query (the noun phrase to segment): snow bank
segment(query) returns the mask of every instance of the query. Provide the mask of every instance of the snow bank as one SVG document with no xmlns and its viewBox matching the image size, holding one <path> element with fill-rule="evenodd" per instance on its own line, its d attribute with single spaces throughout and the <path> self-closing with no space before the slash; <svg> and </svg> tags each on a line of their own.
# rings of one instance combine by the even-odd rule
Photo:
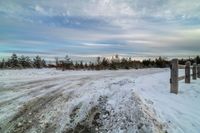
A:
<svg viewBox="0 0 200 133">
<path fill-rule="evenodd" d="M 188 133 L 190 132 L 195 133 L 199 133 L 200 129 L 200 79 L 196 80 L 192 80 L 191 84 L 185 84 L 183 80 L 179 82 L 179 94 L 177 95 L 169 93 L 170 91 L 170 83 L 169 85 L 170 71 L 168 70 L 165 72 L 139 77 L 136 81 L 136 92 L 142 97 L 144 102 L 148 104 L 151 108 L 155 109 L 155 111 L 161 120 L 166 123 L 169 127 L 169 132 L 178 133 Z M 179 72 L 182 76 L 183 72 L 183 71 Z"/>
</svg>

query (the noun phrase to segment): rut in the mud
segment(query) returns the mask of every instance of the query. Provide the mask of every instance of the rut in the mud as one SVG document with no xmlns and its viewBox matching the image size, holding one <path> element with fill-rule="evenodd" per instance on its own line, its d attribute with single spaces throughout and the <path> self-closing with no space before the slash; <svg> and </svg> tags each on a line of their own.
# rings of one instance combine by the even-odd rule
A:
<svg viewBox="0 0 200 133">
<path fill-rule="evenodd" d="M 51 88 L 57 85 L 55 84 L 51 84 L 53 85 L 47 85 L 40 87 L 42 86 L 38 86 L 38 89 L 35 89 L 28 92 L 29 93 L 22 94 L 8 100 L 1 102 L 0 103 L 0 107 L 3 106 L 5 106 L 5 104 L 11 104 L 12 102 L 17 100 L 18 99 L 23 97 L 32 95 L 33 96 L 37 96 L 39 90 L 40 91 L 44 90 L 50 88 Z"/>
<path fill-rule="evenodd" d="M 42 109 L 47 108 L 50 103 L 61 96 L 63 95 L 59 89 L 51 92 L 50 92 L 44 96 L 33 100 L 26 103 L 14 117 L 9 121 L 5 127 L 2 127 L 2 131 L 6 131 L 13 132 L 22 133 L 29 129 L 30 128 L 35 124 L 37 124 L 37 113 L 42 110 Z"/>
<path fill-rule="evenodd" d="M 99 118 L 106 114 L 105 113 L 104 109 L 102 108 L 103 106 L 101 101 L 103 97 L 100 97 L 99 100 L 99 104 L 97 106 L 93 106 L 88 112 L 86 116 L 85 116 L 83 120 L 76 122 L 78 121 L 75 121 L 78 116 L 79 110 L 80 109 L 82 105 L 80 104 L 76 106 L 75 106 L 70 115 L 70 121 L 71 125 L 67 125 L 71 127 L 64 130 L 63 133 L 94 133 L 99 132 L 99 128 L 102 126 L 102 122 Z"/>
<path fill-rule="evenodd" d="M 71 125 L 68 125 L 69 128 L 65 129 L 64 133 L 100 133 L 115 132 L 116 127 L 117 128 L 121 128 L 122 131 L 129 132 L 134 132 L 143 133 L 147 132 L 151 133 L 156 132 L 164 132 L 163 125 L 151 116 L 145 108 L 145 106 L 139 106 L 142 104 L 139 98 L 134 94 L 133 95 L 132 100 L 134 100 L 132 106 L 135 107 L 130 114 L 124 114 L 124 112 L 115 112 L 113 108 L 108 106 L 110 105 L 107 102 L 108 97 L 106 96 L 100 96 L 98 100 L 98 105 L 95 106 L 90 109 L 88 113 L 84 118 L 84 119 L 80 121 L 76 121 L 76 118 L 78 118 L 79 110 L 80 109 L 82 105 L 80 104 L 76 106 L 75 106 L 70 115 L 71 122 L 70 120 Z"/>
<path fill-rule="evenodd" d="M 6 97 L 0 104 L 0 111 L 4 113 L 18 105 L 17 109 L 9 114 L 7 117 L 1 116 L 0 132 L 14 133 L 12 132 L 21 133 L 30 133 L 34 132 L 49 133 L 105 133 L 109 132 L 113 133 L 121 131 L 123 133 L 135 131 L 142 133 L 147 130 L 151 133 L 155 131 L 162 131 L 162 124 L 156 120 L 154 114 L 152 115 L 146 107 L 134 93 L 132 93 L 132 88 L 129 88 L 129 85 L 135 85 L 134 81 L 127 78 L 123 79 L 115 79 L 114 76 L 104 75 L 95 75 L 91 76 L 77 76 L 69 78 L 58 77 L 58 79 L 46 81 L 46 78 L 42 80 L 29 81 L 28 83 L 20 84 L 19 85 L 7 90 L 3 88 L 5 94 L 11 92 L 16 95 L 10 97 Z M 20 88 L 21 84 L 22 88 Z"/>
</svg>

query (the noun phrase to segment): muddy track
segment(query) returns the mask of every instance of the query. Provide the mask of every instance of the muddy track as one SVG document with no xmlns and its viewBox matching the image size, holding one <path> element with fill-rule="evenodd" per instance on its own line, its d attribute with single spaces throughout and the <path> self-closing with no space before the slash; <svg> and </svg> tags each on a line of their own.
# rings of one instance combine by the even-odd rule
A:
<svg viewBox="0 0 200 133">
<path fill-rule="evenodd" d="M 68 124 L 68 126 L 69 128 L 66 128 L 62 133 L 94 133 L 98 131 L 96 131 L 100 125 L 100 122 L 97 122 L 97 120 L 99 117 L 101 110 L 99 106 L 94 106 L 88 111 L 87 115 L 84 116 L 84 120 L 83 118 L 82 120 L 77 122 L 77 121 L 74 120 L 78 117 L 79 113 L 79 110 L 81 106 L 80 103 L 79 105 L 74 107 L 74 108 L 70 114 L 70 128 L 69 126 Z"/>
<path fill-rule="evenodd" d="M 79 78 L 79 76 L 75 76 L 77 75 L 73 76 L 74 78 L 74 80 L 71 76 L 70 78 L 70 80 L 68 76 L 61 76 L 54 78 L 44 78 L 39 80 L 35 80 L 26 82 L 22 82 L 18 85 L 15 85 L 15 89 L 25 89 L 33 87 L 47 83 L 49 83 L 61 81 L 65 80 L 70 81 L 76 81 L 81 79 L 84 80 L 89 78 L 91 78 L 87 76 Z"/>
<path fill-rule="evenodd" d="M 96 120 L 98 117 L 100 110 L 97 106 L 93 106 L 95 107 L 92 107 L 89 111 L 87 116 L 83 120 L 78 122 L 79 123 L 76 123 L 74 127 L 72 125 L 72 128 L 64 129 L 66 130 L 62 132 L 65 133 L 95 133 L 97 128 L 98 128 L 99 125 L 97 121 L 96 123 Z M 71 115 L 70 113 L 70 117 L 72 121 L 71 121 L 73 124 L 73 119 L 74 121 L 76 114 L 77 116 L 75 109 L 72 113 Z"/>
<path fill-rule="evenodd" d="M 130 94 L 130 88 L 127 93 L 121 88 L 127 84 L 134 84 L 134 80 L 124 79 L 120 79 L 114 80 L 115 76 L 110 74 L 104 75 L 105 74 L 86 76 L 85 75 L 79 76 L 65 77 L 63 76 L 55 78 L 48 78 L 21 83 L 20 84 L 7 89 L 8 94 L 11 92 L 16 95 L 10 98 L 9 97 L 0 103 L 0 108 L 3 108 L 4 114 L 7 107 L 13 109 L 17 104 L 20 108 L 11 115 L 8 115 L 7 120 L 1 118 L 6 121 L 0 122 L 0 133 L 30 133 L 34 132 L 41 133 L 96 133 L 100 132 L 104 133 L 118 131 L 117 128 L 120 128 L 127 132 L 130 127 L 142 132 L 143 128 L 154 126 L 160 132 L 162 126 L 151 114 L 146 106 L 145 107 L 138 96 Z M 113 97 L 117 97 L 124 94 L 125 99 L 117 100 L 117 107 L 113 106 L 108 103 L 108 99 L 112 101 Z M 147 119 L 147 123 L 141 123 L 142 119 Z M 1 88 L 5 93 L 7 88 Z M 129 111 L 122 109 L 128 107 Z M 117 108 L 117 111 L 114 109 Z M 125 96 L 129 95 L 129 97 Z"/>
<path fill-rule="evenodd" d="M 60 80 L 64 79 L 64 77 L 57 77 L 55 78 L 47 78 L 43 79 L 45 78 L 39 80 L 27 81 L 23 81 L 17 84 L 18 85 L 10 86 L 8 87 L 12 88 L 10 87 L 14 88 L 12 89 L 13 91 L 18 90 L 30 89 L 34 87 L 36 87 L 40 85 L 42 85 L 46 83 L 51 83 L 56 81 L 56 82 Z"/>
<path fill-rule="evenodd" d="M 40 87 L 38 87 L 38 89 L 30 90 L 30 91 L 26 93 L 26 92 L 23 94 L 17 96 L 8 100 L 1 102 L 0 103 L 0 107 L 3 106 L 8 105 L 6 104 L 11 104 L 12 102 L 17 100 L 18 99 L 23 97 L 32 95 L 33 96 L 37 94 L 38 92 L 37 91 L 39 90 L 40 91 L 51 88 L 57 85 L 55 84 L 51 84 L 53 85 L 47 85 Z"/>
<path fill-rule="evenodd" d="M 30 96 L 35 97 L 37 97 L 32 100 L 25 103 L 14 116 L 12 119 L 7 122 L 5 120 L 4 125 L 0 125 L 0 132 L 11 133 L 23 133 L 29 131 L 32 127 L 36 128 L 39 132 L 45 132 L 49 133 L 50 131 L 53 132 L 53 128 L 55 131 L 56 127 L 55 123 L 44 123 L 46 124 L 41 127 L 41 123 L 39 123 L 38 119 L 41 115 L 40 112 L 41 112 L 47 108 L 49 108 L 55 105 L 51 104 L 56 100 L 60 98 L 62 98 L 62 102 L 67 102 L 71 96 L 70 95 L 72 95 L 72 92 L 70 92 L 70 89 L 74 89 L 74 87 L 78 86 L 82 86 L 85 82 L 85 81 L 90 79 L 85 77 L 80 79 L 83 79 L 73 85 L 68 81 L 60 87 L 58 88 L 56 87 L 58 84 L 53 83 L 45 85 L 40 86 L 41 83 L 46 83 L 46 81 L 44 80 L 39 82 L 39 84 L 38 85 L 35 81 L 34 83 L 35 85 L 33 90 L 31 87 L 30 91 L 26 91 L 25 93 L 20 95 L 16 97 L 0 103 L 0 106 L 5 106 L 11 104 L 15 101 L 23 97 Z M 43 91 L 51 89 L 51 88 L 55 88 L 51 91 L 37 98 L 38 92 L 39 91 Z M 69 90 L 69 96 L 67 98 L 63 98 L 63 91 L 67 91 L 65 90 Z"/>
<path fill-rule="evenodd" d="M 3 127 L 2 130 L 2 131 L 7 132 L 7 131 L 12 132 L 22 133 L 29 129 L 32 125 L 37 123 L 37 117 L 36 119 L 37 113 L 46 107 L 53 101 L 57 99 L 58 97 L 62 96 L 62 91 L 59 90 L 61 89 L 59 89 L 48 93 L 42 97 L 35 99 L 26 103 L 19 111 L 9 122 L 4 129 Z"/>
<path fill-rule="evenodd" d="M 37 81 L 32 82 L 28 82 L 33 84 L 29 84 L 27 83 L 24 87 L 23 84 L 20 88 L 20 86 L 15 87 L 11 89 L 12 88 L 6 88 L 0 90 L 9 91 L 15 91 L 19 89 L 23 91 L 23 93 L 15 97 L 8 100 L 7 100 L 0 102 L 0 107 L 5 106 L 12 103 L 14 101 L 23 97 L 30 96 L 34 97 L 38 95 L 38 93 L 42 91 L 47 90 L 56 86 L 59 84 L 59 81 L 62 81 L 63 77 L 58 79 L 53 78 L 50 80 L 45 81 L 47 80 L 45 79 L 41 80 L 36 82 Z M 86 80 L 88 80 L 91 78 L 81 78 L 80 83 L 76 84 L 80 86 L 84 84 Z M 69 80 L 71 81 L 66 80 L 66 82 L 70 82 L 66 85 L 70 86 L 71 83 L 75 80 L 77 80 L 75 79 L 73 80 Z M 53 82 L 50 82 L 51 81 Z"/>
</svg>

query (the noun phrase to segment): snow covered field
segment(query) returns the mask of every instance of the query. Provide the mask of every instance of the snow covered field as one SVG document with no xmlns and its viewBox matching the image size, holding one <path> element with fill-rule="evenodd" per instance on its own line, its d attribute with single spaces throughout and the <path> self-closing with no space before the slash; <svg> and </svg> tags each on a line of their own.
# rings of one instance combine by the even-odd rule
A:
<svg viewBox="0 0 200 133">
<path fill-rule="evenodd" d="M 152 69 L 130 70 L 108 71 L 59 71 L 52 69 L 42 69 L 40 70 L 29 69 L 25 70 L 6 70 L 0 71 L 0 132 L 15 132 L 19 133 L 26 132 L 36 133 L 41 132 L 52 133 L 57 132 L 70 133 L 75 132 L 86 133 L 90 132 L 115 133 L 134 133 L 139 132 L 143 133 L 150 132 L 164 132 L 187 133 L 189 132 L 196 133 L 200 132 L 200 80 L 194 81 L 190 84 L 184 84 L 183 80 L 180 83 L 180 93 L 177 95 L 169 93 L 169 69 Z"/>
<path fill-rule="evenodd" d="M 170 85 L 168 80 L 170 77 L 170 75 L 168 71 L 156 74 L 140 77 L 136 80 L 136 84 L 137 84 L 136 90 L 135 90 L 138 95 L 140 95 L 144 102 L 148 104 L 149 102 L 149 106 L 156 111 L 157 116 L 165 123 L 168 125 L 169 131 L 168 129 L 169 132 L 178 133 L 199 133 L 200 131 L 200 79 L 196 80 L 191 80 L 191 84 L 185 84 L 184 81 L 185 80 L 179 81 L 179 95 L 171 94 L 169 92 Z M 180 75 L 185 75 L 183 74 L 183 70 L 180 70 Z"/>
</svg>

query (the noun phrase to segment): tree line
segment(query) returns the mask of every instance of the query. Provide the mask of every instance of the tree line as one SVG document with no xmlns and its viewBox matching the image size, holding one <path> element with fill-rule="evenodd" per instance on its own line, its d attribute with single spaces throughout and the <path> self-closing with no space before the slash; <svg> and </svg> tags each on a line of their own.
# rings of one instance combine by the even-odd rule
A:
<svg viewBox="0 0 200 133">
<path fill-rule="evenodd" d="M 37 69 L 47 67 L 46 62 L 46 61 L 39 56 L 34 57 L 36 58 L 31 59 L 31 58 L 27 56 L 23 56 L 23 55 L 20 57 L 19 58 L 16 54 L 12 54 L 12 56 L 6 60 L 4 59 L 3 58 L 1 62 L 0 63 L 0 69 L 17 69 L 32 68 L 39 68 Z"/>
<path fill-rule="evenodd" d="M 55 63 L 48 63 L 47 65 L 46 61 L 39 56 L 37 56 L 31 59 L 31 58 L 27 56 L 23 56 L 23 55 L 19 57 L 15 54 L 12 54 L 12 56 L 6 60 L 2 59 L 0 62 L 0 69 L 15 69 L 34 68 L 39 68 L 37 69 L 44 68 L 55 68 L 61 70 L 78 70 L 82 69 L 87 70 L 108 70 L 127 69 L 131 69 L 150 68 L 165 68 L 170 66 L 170 61 L 167 60 L 161 57 L 154 59 L 156 60 L 146 59 L 142 61 L 133 60 L 130 58 L 121 58 L 120 59 L 118 55 L 116 55 L 110 59 L 97 57 L 95 64 L 94 62 L 84 63 L 83 61 L 77 62 L 72 61 L 69 57 L 70 56 L 66 56 L 64 57 L 66 58 L 62 59 L 55 58 Z M 192 63 L 196 62 L 196 63 L 200 64 L 200 57 L 198 56 L 194 58 L 184 59 L 179 60 L 179 64 L 185 64 L 185 62 L 189 60 Z"/>
<path fill-rule="evenodd" d="M 200 64 L 200 56 L 196 56 L 195 58 L 190 58 L 189 56 L 189 59 L 181 59 L 179 60 L 179 64 L 184 65 L 186 65 L 184 64 L 188 61 L 190 61 L 192 65 L 194 63 Z"/>
</svg>

